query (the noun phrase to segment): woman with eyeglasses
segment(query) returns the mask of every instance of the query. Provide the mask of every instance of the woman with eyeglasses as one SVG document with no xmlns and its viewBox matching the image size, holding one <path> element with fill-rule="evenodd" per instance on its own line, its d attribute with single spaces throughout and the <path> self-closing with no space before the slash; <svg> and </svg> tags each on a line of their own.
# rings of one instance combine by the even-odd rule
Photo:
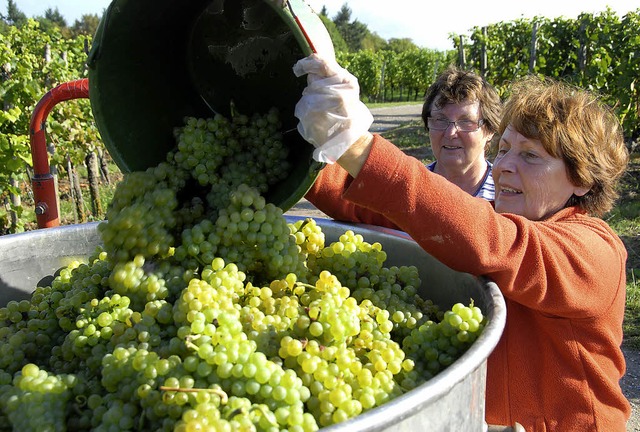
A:
<svg viewBox="0 0 640 432">
<path fill-rule="evenodd" d="M 428 130 L 430 143 L 435 160 L 427 165 L 428 169 L 442 176 L 472 196 L 492 201 L 495 195 L 495 190 L 492 174 L 492 164 L 487 160 L 486 156 L 499 125 L 502 107 L 502 103 L 496 90 L 482 77 L 471 71 L 467 71 L 451 66 L 441 73 L 426 92 L 421 115 L 425 129 Z M 330 164 L 322 170 L 317 180 L 305 197 L 326 214 L 334 219 L 351 221 L 393 227 L 384 217 L 368 212 L 363 212 L 355 206 L 345 202 L 347 213 L 337 212 L 331 202 L 325 205 L 323 188 L 327 180 L 332 184 L 337 181 L 345 181 L 349 174 L 339 166 Z"/>
<path fill-rule="evenodd" d="M 297 62 L 293 71 L 299 76 L 307 74 L 308 84 L 296 108 L 301 135 L 316 147 L 315 155 L 328 150 L 324 145 L 331 142 L 336 165 L 348 173 L 346 177 L 326 178 L 313 194 L 323 205 L 347 220 L 363 221 L 371 214 L 408 233 L 426 252 L 454 270 L 490 278 L 499 286 L 507 304 L 507 319 L 503 335 L 487 362 L 485 418 L 490 425 L 522 425 L 528 431 L 624 432 L 631 410 L 618 382 L 625 373 L 625 361 L 621 348 L 626 289 L 626 248 L 602 216 L 612 208 L 617 196 L 617 184 L 626 169 L 629 157 L 618 118 L 593 93 L 550 79 L 528 77 L 513 84 L 498 129 L 500 139 L 493 169 L 496 192 L 494 203 L 473 197 L 441 176 L 435 174 L 380 136 L 370 134 L 363 120 L 371 115 L 359 99 L 358 81 L 333 60 L 312 55 Z M 429 116 L 458 122 L 464 118 L 450 112 L 439 118 L 432 111 Z"/>
<path fill-rule="evenodd" d="M 471 195 L 489 200 L 494 200 L 495 191 L 491 171 L 491 164 L 485 156 L 499 125 L 502 105 L 498 92 L 485 79 L 473 72 L 451 67 L 440 74 L 427 91 L 422 112 L 422 119 L 428 132 L 435 161 L 428 165 L 429 170 L 441 175 Z"/>
</svg>

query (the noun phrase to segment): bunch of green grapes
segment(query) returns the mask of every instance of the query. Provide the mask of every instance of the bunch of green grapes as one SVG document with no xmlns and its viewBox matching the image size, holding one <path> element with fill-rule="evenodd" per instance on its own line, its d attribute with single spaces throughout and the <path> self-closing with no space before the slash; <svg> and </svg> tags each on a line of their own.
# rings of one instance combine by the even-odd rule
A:
<svg viewBox="0 0 640 432">
<path fill-rule="evenodd" d="M 300 247 L 303 254 L 314 256 L 320 252 L 325 246 L 325 237 L 320 227 L 313 218 L 305 218 L 288 224 L 291 232 L 295 237 L 296 244 Z"/>
<path fill-rule="evenodd" d="M 445 311 L 442 320 L 436 321 L 429 320 L 414 329 L 406 336 L 402 342 L 403 349 L 409 357 L 413 359 L 416 365 L 416 370 L 421 371 L 418 375 L 421 382 L 430 378 L 450 365 L 466 351 L 481 333 L 486 323 L 485 318 L 481 310 L 471 302 L 469 306 L 459 303 L 454 304 L 451 310 Z"/>
<path fill-rule="evenodd" d="M 178 190 L 165 182 L 159 182 L 154 167 L 145 171 L 126 174 L 123 180 L 117 186 L 113 200 L 108 208 L 106 215 L 107 221 L 101 223 L 98 228 L 106 251 L 119 261 L 127 261 L 138 255 L 146 257 L 165 256 L 169 254 L 175 242 L 174 228 L 177 224 L 175 210 L 179 207 Z"/>
<path fill-rule="evenodd" d="M 51 374 L 32 363 L 26 363 L 15 377 L 12 383 L 0 386 L 0 406 L 7 416 L 14 431 L 35 432 L 63 432 L 67 430 L 67 403 L 72 393 L 68 390 L 76 384 L 73 376 Z"/>
<path fill-rule="evenodd" d="M 278 355 L 284 359 L 284 364 L 296 371 L 310 390 L 311 395 L 307 404 L 308 408 L 321 427 L 335 424 L 356 416 L 362 412 L 401 394 L 401 389 L 394 383 L 393 376 L 401 372 L 404 355 L 399 344 L 391 339 L 392 325 L 383 311 L 368 302 L 359 303 L 351 296 L 348 288 L 342 285 L 338 279 L 328 271 L 322 271 L 314 285 L 295 284 L 292 297 L 299 299 L 298 316 L 293 315 L 290 309 L 285 311 L 294 323 L 293 332 L 281 337 Z"/>
<path fill-rule="evenodd" d="M 418 287 L 422 284 L 416 266 L 384 266 L 387 258 L 386 253 L 379 242 L 371 244 L 365 241 L 362 235 L 347 230 L 338 240 L 310 255 L 307 266 L 316 274 L 323 269 L 328 270 L 338 278 L 344 286 L 352 287 L 352 296 L 359 301 L 369 300 L 378 308 L 388 311 L 397 334 L 400 339 L 418 325 L 428 319 L 435 319 L 437 309 L 431 301 L 423 299 L 418 292 Z"/>
<path fill-rule="evenodd" d="M 351 230 L 347 230 L 338 240 L 319 250 L 316 254 L 309 257 L 309 267 L 319 274 L 318 270 L 326 269 L 339 278 L 346 286 L 355 287 L 365 285 L 364 280 L 370 275 L 375 275 L 379 274 L 387 257 L 386 252 L 382 250 L 382 245 L 378 242 L 371 244 L 363 240 L 363 236 L 355 233 Z M 370 281 L 365 284 L 370 286 Z"/>
<path fill-rule="evenodd" d="M 281 209 L 266 201 L 255 189 L 241 183 L 230 195 L 228 207 L 220 210 L 215 222 L 206 219 L 193 227 L 182 232 L 182 244 L 176 249 L 174 258 L 190 268 L 198 268 L 218 256 L 235 263 L 241 270 L 251 274 L 251 280 L 268 281 L 283 277 L 290 273 L 301 273 L 305 271 L 304 261 L 305 257 L 293 236 Z"/>
<path fill-rule="evenodd" d="M 133 303 L 133 307 L 137 310 L 144 308 L 144 305 L 153 300 L 163 300 L 170 296 L 171 292 L 164 279 L 162 270 L 156 272 L 153 264 L 145 265 L 148 261 L 141 255 L 136 255 L 133 260 L 129 261 L 116 263 L 110 275 L 109 286 L 116 294 L 125 296 Z"/>
<path fill-rule="evenodd" d="M 175 129 L 174 133 L 177 143 L 177 150 L 171 154 L 172 159 L 168 160 L 186 172 L 190 172 L 198 183 L 203 186 L 211 185 L 216 182 L 219 169 L 227 157 L 241 150 L 240 146 L 236 138 L 232 136 L 232 126 L 228 119 L 217 113 L 212 119 L 188 117 L 184 119 L 184 126 Z"/>
<path fill-rule="evenodd" d="M 21 369 L 26 359 L 39 365 L 53 366 L 56 370 L 63 371 L 68 362 L 61 359 L 60 347 L 70 331 L 76 329 L 75 318 L 86 302 L 102 296 L 112 266 L 106 259 L 106 253 L 97 250 L 89 259 L 91 266 L 74 260 L 51 279 L 49 285 L 36 287 L 29 300 L 11 301 L 0 309 L 0 370 L 13 374 Z M 53 346 L 53 350 L 42 349 L 43 346 Z"/>
<path fill-rule="evenodd" d="M 274 107 L 265 113 L 254 113 L 249 116 L 232 111 L 232 134 L 238 143 L 231 155 L 227 157 L 220 171 L 220 179 L 232 190 L 241 184 L 246 184 L 256 189 L 262 194 L 267 192 L 270 186 L 286 178 L 291 168 L 288 158 L 289 149 L 283 144 L 279 111 Z"/>
<path fill-rule="evenodd" d="M 186 346 L 194 353 L 189 359 L 187 370 L 198 374 L 198 370 L 210 380 L 204 384 L 207 388 L 215 384 L 226 394 L 241 398 L 247 397 L 255 404 L 263 405 L 262 414 L 276 420 L 275 426 L 286 427 L 290 418 L 278 414 L 283 410 L 304 412 L 303 404 L 309 396 L 309 392 L 294 372 L 285 370 L 281 363 L 272 360 L 259 350 L 256 342 L 245 335 L 243 324 L 244 318 L 237 306 L 245 289 L 244 284 L 246 277 L 235 264 L 225 264 L 222 259 L 216 258 L 203 274 L 203 279 L 192 279 L 180 299 L 176 302 L 174 318 L 177 324 L 181 324 L 178 330 L 178 337 L 184 339 Z M 174 397 L 188 400 L 189 396 L 178 391 Z M 168 388 L 175 388 L 168 381 L 163 385 Z"/>
<path fill-rule="evenodd" d="M 247 185 L 264 195 L 272 185 L 286 178 L 291 168 L 287 159 L 288 151 L 282 140 L 281 127 L 278 110 L 274 108 L 263 114 L 256 113 L 250 117 L 234 112 L 231 121 L 219 114 L 209 119 L 186 117 L 183 126 L 175 129 L 176 147 L 168 153 L 165 161 L 144 171 L 128 173 L 117 187 L 106 214 L 106 221 L 98 225 L 106 251 L 118 261 L 124 262 L 132 260 L 139 254 L 145 258 L 168 257 L 180 243 L 182 231 L 195 225 L 204 219 L 215 220 L 219 209 L 228 207 L 231 196 L 240 185 Z"/>
<path fill-rule="evenodd" d="M 132 340 L 135 336 L 133 331 L 126 332 L 130 327 L 131 320 L 134 312 L 129 308 L 130 298 L 117 295 L 94 298 L 82 305 L 75 319 L 75 328 L 68 333 L 62 345 L 62 351 L 68 359 L 75 358 L 87 361 L 87 367 L 92 370 L 99 370 L 99 364 L 91 364 L 91 358 L 97 361 L 101 359 L 94 357 L 96 346 L 110 343 L 116 345 L 122 341 Z"/>
<path fill-rule="evenodd" d="M 224 197 L 239 184 L 248 184 L 258 189 L 261 193 L 265 193 L 269 186 L 285 178 L 289 172 L 288 149 L 282 141 L 281 124 L 278 110 L 272 107 L 266 114 L 255 113 L 250 117 L 232 110 L 231 121 L 218 113 L 211 119 L 189 117 L 185 118 L 185 125 L 174 130 L 177 143 L 177 149 L 168 160 L 183 170 L 192 173 L 193 178 L 202 186 L 211 186 L 213 194 Z"/>
<path fill-rule="evenodd" d="M 0 308 L 0 370 L 12 374 L 21 369 L 24 358 L 31 356 L 35 357 L 40 355 L 38 344 L 35 340 L 39 330 L 43 330 L 37 322 L 32 324 L 30 322 L 29 315 L 32 315 L 30 302 L 27 300 L 17 301 L 13 300 L 8 302 L 5 307 Z"/>
<path fill-rule="evenodd" d="M 201 186 L 206 186 L 206 202 L 211 209 L 225 208 L 228 204 L 228 197 L 239 185 L 244 184 L 257 189 L 261 194 L 265 194 L 271 186 L 286 178 L 291 168 L 288 158 L 289 150 L 283 142 L 279 114 L 277 108 L 271 108 L 266 114 L 255 113 L 250 117 L 232 110 L 232 117 L 230 121 L 218 114 L 212 119 L 203 119 L 187 118 L 185 127 L 177 130 L 178 149 L 173 155 L 173 160 L 191 173 Z"/>
</svg>

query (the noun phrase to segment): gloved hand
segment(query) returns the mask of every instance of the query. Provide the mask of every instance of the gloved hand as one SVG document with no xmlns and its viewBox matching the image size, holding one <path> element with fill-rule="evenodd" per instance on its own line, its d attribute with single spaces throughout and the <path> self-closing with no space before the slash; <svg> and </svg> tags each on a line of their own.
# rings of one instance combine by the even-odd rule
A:
<svg viewBox="0 0 640 432">
<path fill-rule="evenodd" d="M 316 147 L 312 157 L 319 162 L 334 163 L 348 148 L 368 131 L 373 121 L 373 116 L 366 106 L 360 101 L 359 86 L 356 78 L 342 67 L 332 58 L 324 58 L 315 53 L 300 60 L 294 65 L 293 70 L 297 77 L 306 74 L 308 85 L 303 91 L 302 96 L 295 108 L 294 115 L 299 119 L 298 130 L 303 138 Z"/>
</svg>

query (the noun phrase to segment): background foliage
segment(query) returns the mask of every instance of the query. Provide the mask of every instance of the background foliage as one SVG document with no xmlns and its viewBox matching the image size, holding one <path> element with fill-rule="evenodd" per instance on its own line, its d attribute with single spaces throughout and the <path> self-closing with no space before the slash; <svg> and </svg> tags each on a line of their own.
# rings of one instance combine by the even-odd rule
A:
<svg viewBox="0 0 640 432">
<path fill-rule="evenodd" d="M 409 38 L 384 40 L 353 16 L 346 2 L 334 17 L 328 17 L 324 7 L 320 15 L 334 43 L 338 61 L 358 78 L 363 99 L 368 103 L 387 102 L 420 102 L 427 88 L 441 71 L 453 64 L 479 72 L 497 87 L 503 96 L 507 96 L 509 83 L 520 76 L 532 73 L 563 79 L 597 92 L 614 108 L 622 123 L 630 146 L 634 146 L 640 132 L 638 119 L 640 108 L 637 81 L 640 76 L 640 9 L 620 17 L 608 9 L 600 13 L 580 15 L 577 19 L 550 19 L 537 17 L 472 28 L 468 35 L 451 34 L 452 50 L 440 51 L 418 47 Z M 86 57 L 100 19 L 97 15 L 87 15 L 69 25 L 56 9 L 48 9 L 43 16 L 29 18 L 17 8 L 13 0 L 7 0 L 7 16 L 0 16 L 0 181 L 1 190 L 0 234 L 33 228 L 34 214 L 27 210 L 33 207 L 31 187 L 31 159 L 29 127 L 31 114 L 40 98 L 57 85 L 87 76 Z M 62 177 L 69 176 L 68 167 L 83 167 L 90 153 L 106 154 L 94 122 L 88 100 L 76 100 L 57 105 L 49 115 L 46 127 L 51 146 L 50 164 Z M 87 209 L 91 219 L 103 218 L 95 205 Z"/>
</svg>

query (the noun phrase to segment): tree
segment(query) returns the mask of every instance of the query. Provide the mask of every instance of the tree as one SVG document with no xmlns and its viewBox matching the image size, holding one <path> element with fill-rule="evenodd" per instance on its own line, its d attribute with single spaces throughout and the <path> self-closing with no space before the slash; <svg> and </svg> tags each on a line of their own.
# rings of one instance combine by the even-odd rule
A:
<svg viewBox="0 0 640 432">
<path fill-rule="evenodd" d="M 347 32 L 345 36 L 344 34 L 345 41 L 351 50 L 354 52 L 364 49 L 363 42 L 371 33 L 367 25 L 355 19 L 347 28 Z"/>
<path fill-rule="evenodd" d="M 44 32 L 48 34 L 55 33 L 57 28 L 65 38 L 69 38 L 71 35 L 66 22 L 65 18 L 62 16 L 57 7 L 54 9 L 48 8 L 43 16 L 37 17 L 36 19 L 40 24 L 40 29 Z"/>
<path fill-rule="evenodd" d="M 351 16 L 352 12 L 346 3 L 345 3 L 333 18 L 333 22 L 336 28 L 342 37 L 346 44 L 349 52 L 354 52 L 358 51 L 359 43 L 356 44 L 353 33 L 351 30 Z"/>
<path fill-rule="evenodd" d="M 67 24 L 65 19 L 59 11 L 57 7 L 54 9 L 49 8 L 45 10 L 44 18 L 55 24 L 59 27 L 62 28 L 67 27 Z"/>
<path fill-rule="evenodd" d="M 366 50 L 370 50 L 376 52 L 387 48 L 387 42 L 384 38 L 380 37 L 377 33 L 373 32 L 365 36 L 362 41 L 362 49 Z"/>
<path fill-rule="evenodd" d="M 100 17 L 96 14 L 85 14 L 81 16 L 80 20 L 76 20 L 71 28 L 72 32 L 74 36 L 81 35 L 93 36 L 96 32 L 100 21 Z"/>
<path fill-rule="evenodd" d="M 341 8 L 333 18 L 333 21 L 337 28 L 341 30 L 345 27 L 347 27 L 351 21 L 351 17 L 352 11 L 345 2 Z"/>
<path fill-rule="evenodd" d="M 350 51 L 345 41 L 333 21 L 332 21 L 325 15 L 320 14 L 319 17 L 325 26 L 333 43 L 334 49 L 336 52 L 341 51 L 345 52 Z"/>
<path fill-rule="evenodd" d="M 333 21 L 346 43 L 350 52 L 357 52 L 364 49 L 363 43 L 367 37 L 372 36 L 366 24 L 362 23 L 357 20 L 351 21 L 351 16 L 352 12 L 346 3 L 345 3 L 334 17 Z M 375 45 L 375 39 L 370 39 L 370 45 Z"/>
<path fill-rule="evenodd" d="M 397 54 L 399 54 L 406 51 L 419 49 L 413 42 L 411 38 L 392 38 L 388 40 L 387 48 L 389 49 Z"/>
<path fill-rule="evenodd" d="M 19 10 L 14 0 L 7 0 L 7 16 L 2 18 L 8 25 L 12 25 L 18 27 L 22 26 L 27 20 L 27 16 L 23 12 Z"/>
</svg>

